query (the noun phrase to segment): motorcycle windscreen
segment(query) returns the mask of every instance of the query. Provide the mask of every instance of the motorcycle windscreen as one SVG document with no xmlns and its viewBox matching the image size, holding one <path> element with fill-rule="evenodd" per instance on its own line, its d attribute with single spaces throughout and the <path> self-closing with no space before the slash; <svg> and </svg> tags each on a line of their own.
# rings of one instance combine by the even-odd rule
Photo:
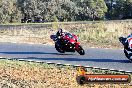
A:
<svg viewBox="0 0 132 88">
<path fill-rule="evenodd" d="M 51 35 L 50 38 L 54 41 L 56 41 L 57 36 L 55 35 Z"/>
</svg>

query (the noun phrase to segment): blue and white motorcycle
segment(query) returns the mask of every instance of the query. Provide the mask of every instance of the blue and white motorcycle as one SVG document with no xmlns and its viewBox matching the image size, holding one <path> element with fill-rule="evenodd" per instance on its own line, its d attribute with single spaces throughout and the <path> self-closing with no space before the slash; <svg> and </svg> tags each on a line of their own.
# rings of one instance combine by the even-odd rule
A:
<svg viewBox="0 0 132 88">
<path fill-rule="evenodd" d="M 127 58 L 132 61 L 132 35 L 128 36 L 127 38 L 121 37 L 120 36 L 119 41 L 123 44 L 124 48 L 124 53 Z"/>
</svg>

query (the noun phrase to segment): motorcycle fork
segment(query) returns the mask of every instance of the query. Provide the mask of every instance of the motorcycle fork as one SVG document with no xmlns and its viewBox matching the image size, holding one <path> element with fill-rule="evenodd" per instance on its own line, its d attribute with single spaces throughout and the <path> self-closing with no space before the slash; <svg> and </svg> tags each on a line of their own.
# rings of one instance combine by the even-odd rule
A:
<svg viewBox="0 0 132 88">
<path fill-rule="evenodd" d="M 78 50 L 80 48 L 78 46 L 81 44 L 78 42 L 76 42 L 75 45 L 75 49 Z"/>
</svg>

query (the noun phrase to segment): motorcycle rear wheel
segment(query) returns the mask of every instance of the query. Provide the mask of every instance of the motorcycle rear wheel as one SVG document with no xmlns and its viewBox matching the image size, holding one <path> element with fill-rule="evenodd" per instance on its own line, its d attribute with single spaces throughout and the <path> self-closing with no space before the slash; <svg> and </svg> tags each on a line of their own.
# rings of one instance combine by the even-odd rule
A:
<svg viewBox="0 0 132 88">
<path fill-rule="evenodd" d="M 62 49 L 60 47 L 58 44 L 55 44 L 55 47 L 57 51 L 61 53 L 65 53 L 66 52 Z"/>
</svg>

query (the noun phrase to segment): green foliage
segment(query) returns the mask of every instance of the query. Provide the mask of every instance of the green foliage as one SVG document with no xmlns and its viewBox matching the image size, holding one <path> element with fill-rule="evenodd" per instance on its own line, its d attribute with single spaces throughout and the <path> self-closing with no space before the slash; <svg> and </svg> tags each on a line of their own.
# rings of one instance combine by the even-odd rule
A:
<svg viewBox="0 0 132 88">
<path fill-rule="evenodd" d="M 116 19 L 114 18 L 119 19 L 125 17 L 132 17 L 132 0 L 118 0 L 114 1 L 116 0 L 110 0 L 113 1 L 117 4 L 115 5 L 112 4 L 113 5 L 108 4 L 110 5 L 107 5 L 109 9 L 109 11 L 108 15 L 110 15 L 111 19 Z M 112 2 L 111 1 L 111 3 L 112 3 Z"/>
<path fill-rule="evenodd" d="M 35 22 L 35 16 L 39 17 L 44 20 L 47 21 L 53 22 L 56 21 L 65 21 L 86 20 L 90 20 L 101 19 L 105 17 L 105 13 L 107 12 L 107 8 L 105 3 L 104 0 L 0 0 L 0 23 L 18 22 L 20 22 L 23 18 L 27 20 L 28 19 L 30 18 L 31 20 L 31 22 Z"/>
<path fill-rule="evenodd" d="M 105 17 L 105 13 L 107 12 L 107 7 L 104 1 L 105 0 L 78 0 L 74 2 L 76 3 L 76 4 L 78 8 L 77 7 L 78 11 L 78 15 L 77 16 L 79 20 L 97 20 L 101 19 Z"/>
<path fill-rule="evenodd" d="M 21 13 L 18 9 L 17 6 L 16 0 L 9 0 L 11 1 L 7 0 L 1 0 L 0 9 L 0 23 L 4 23 L 15 22 L 19 22 L 20 21 Z"/>
</svg>

